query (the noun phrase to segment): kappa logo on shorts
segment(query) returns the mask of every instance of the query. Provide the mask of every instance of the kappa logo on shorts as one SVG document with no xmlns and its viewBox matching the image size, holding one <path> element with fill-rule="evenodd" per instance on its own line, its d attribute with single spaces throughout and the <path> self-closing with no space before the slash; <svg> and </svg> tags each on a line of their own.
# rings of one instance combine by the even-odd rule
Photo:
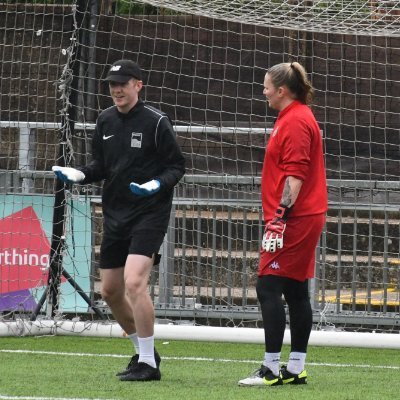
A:
<svg viewBox="0 0 400 400">
<path fill-rule="evenodd" d="M 131 147 L 134 148 L 141 148 L 142 146 L 142 133 L 132 132 L 131 137 Z"/>
<path fill-rule="evenodd" d="M 269 266 L 271 269 L 277 270 L 280 269 L 279 263 L 275 261 Z"/>
</svg>

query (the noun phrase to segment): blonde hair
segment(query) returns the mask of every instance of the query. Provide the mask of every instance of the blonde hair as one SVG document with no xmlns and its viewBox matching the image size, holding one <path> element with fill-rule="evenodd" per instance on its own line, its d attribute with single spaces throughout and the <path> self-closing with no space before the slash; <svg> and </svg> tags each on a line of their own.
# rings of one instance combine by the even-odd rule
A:
<svg viewBox="0 0 400 400">
<path fill-rule="evenodd" d="M 291 63 L 283 63 L 277 64 L 268 69 L 267 73 L 270 77 L 272 83 L 275 87 L 286 86 L 295 96 L 297 100 L 304 104 L 311 104 L 314 97 L 314 90 L 307 76 L 307 74 L 303 66 L 297 62 L 293 62 Z"/>
</svg>

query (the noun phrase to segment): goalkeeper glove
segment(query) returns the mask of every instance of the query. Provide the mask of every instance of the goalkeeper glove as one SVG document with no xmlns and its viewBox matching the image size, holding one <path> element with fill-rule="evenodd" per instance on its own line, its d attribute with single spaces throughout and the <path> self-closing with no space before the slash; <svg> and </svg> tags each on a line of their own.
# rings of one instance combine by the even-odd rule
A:
<svg viewBox="0 0 400 400">
<path fill-rule="evenodd" d="M 74 168 L 67 167 L 53 166 L 52 169 L 55 174 L 57 178 L 66 183 L 78 183 L 84 180 L 86 178 L 85 177 L 84 173 Z"/>
<path fill-rule="evenodd" d="M 150 196 L 156 193 L 160 190 L 160 181 L 155 179 L 152 180 L 147 182 L 140 185 L 134 182 L 130 182 L 130 190 L 135 194 L 139 196 Z"/>
<path fill-rule="evenodd" d="M 276 211 L 273 219 L 266 225 L 262 241 L 262 248 L 267 252 L 275 252 L 277 248 L 280 249 L 283 247 L 283 234 L 286 228 L 286 222 L 288 214 L 289 214 L 290 208 L 286 206 L 281 204 Z"/>
</svg>

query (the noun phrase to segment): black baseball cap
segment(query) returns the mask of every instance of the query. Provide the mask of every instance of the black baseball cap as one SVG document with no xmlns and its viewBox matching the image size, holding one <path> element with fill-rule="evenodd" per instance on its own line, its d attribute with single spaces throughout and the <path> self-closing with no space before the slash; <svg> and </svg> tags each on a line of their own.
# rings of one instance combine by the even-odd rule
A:
<svg viewBox="0 0 400 400">
<path fill-rule="evenodd" d="M 132 78 L 139 79 L 137 80 L 142 80 L 142 73 L 140 68 L 138 64 L 130 60 L 120 60 L 113 63 L 105 79 L 107 81 L 112 81 L 120 83 L 124 83 L 128 81 Z"/>
</svg>

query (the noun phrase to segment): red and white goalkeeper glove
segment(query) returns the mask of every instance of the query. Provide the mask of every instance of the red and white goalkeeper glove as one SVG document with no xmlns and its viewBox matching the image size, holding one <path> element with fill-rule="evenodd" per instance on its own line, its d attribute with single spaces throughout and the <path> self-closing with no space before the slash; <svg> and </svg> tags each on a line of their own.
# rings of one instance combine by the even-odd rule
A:
<svg viewBox="0 0 400 400">
<path fill-rule="evenodd" d="M 286 228 L 286 222 L 288 214 L 289 214 L 290 208 L 286 206 L 281 204 L 276 211 L 273 219 L 267 223 L 264 233 L 262 241 L 262 247 L 266 252 L 270 252 L 272 253 L 276 251 L 276 249 L 281 249 L 283 246 L 283 234 Z"/>
</svg>

